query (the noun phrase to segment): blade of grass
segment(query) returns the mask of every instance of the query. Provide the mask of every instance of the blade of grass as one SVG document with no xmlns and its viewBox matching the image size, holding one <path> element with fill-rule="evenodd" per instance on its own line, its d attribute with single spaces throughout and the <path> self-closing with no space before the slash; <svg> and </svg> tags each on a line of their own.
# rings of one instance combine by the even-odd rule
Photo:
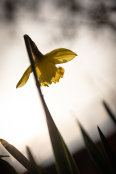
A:
<svg viewBox="0 0 116 174">
<path fill-rule="evenodd" d="M 77 166 L 73 158 L 73 157 L 69 151 L 67 147 L 62 138 L 61 136 L 61 138 L 63 142 L 68 155 L 68 157 L 70 161 L 72 168 L 73 173 L 78 173 L 76 172 L 80 173 L 79 172 L 77 168 Z"/>
<path fill-rule="evenodd" d="M 76 165 L 74 160 L 67 147 L 59 131 L 55 125 L 55 124 L 52 119 L 49 123 L 51 123 L 47 126 L 49 126 L 49 131 L 51 140 L 54 153 L 56 162 L 56 166 L 58 170 L 58 172 L 63 174 L 64 171 L 64 173 L 79 174 L 79 172 Z"/>
<path fill-rule="evenodd" d="M 99 127 L 98 128 L 99 134 L 101 138 L 101 139 L 104 149 L 106 155 L 108 160 L 111 167 L 111 171 L 112 169 L 113 174 L 116 174 L 116 158 L 114 154 L 107 141 L 105 137 Z"/>
<path fill-rule="evenodd" d="M 82 135 L 84 139 L 85 144 L 88 151 L 94 162 L 98 169 L 101 174 L 112 174 L 112 171 L 111 171 L 109 166 L 107 162 L 97 147 L 94 143 L 90 138 L 79 122 L 77 121 L 81 131 Z"/>
<path fill-rule="evenodd" d="M 28 156 L 31 163 L 33 167 L 34 170 L 35 168 L 35 170 L 34 174 L 41 174 L 39 166 L 37 165 L 35 161 L 31 151 L 30 150 L 28 146 L 26 147 Z"/>
<path fill-rule="evenodd" d="M 103 104 L 110 117 L 116 126 L 116 120 L 115 116 L 112 112 L 110 108 L 106 103 L 107 102 L 103 101 Z"/>
<path fill-rule="evenodd" d="M 12 145 L 10 144 L 6 141 L 2 139 L 0 139 L 1 144 L 2 144 L 9 153 L 20 163 L 25 167 L 28 171 L 33 172 L 33 169 L 30 162 L 29 161 L 23 154 Z"/>
<path fill-rule="evenodd" d="M 72 157 L 71 159 L 71 155 L 70 153 L 66 147 L 66 146 L 55 124 L 47 107 L 42 94 L 41 91 L 37 76 L 35 69 L 35 68 L 31 51 L 30 46 L 31 46 L 30 43 L 28 35 L 24 35 L 24 38 L 26 46 L 30 61 L 32 69 L 38 90 L 43 106 L 44 109 L 47 122 L 48 128 L 49 133 L 53 150 L 55 158 L 56 166 L 56 167 L 58 174 L 79 174 L 78 170 L 73 159 Z"/>
</svg>

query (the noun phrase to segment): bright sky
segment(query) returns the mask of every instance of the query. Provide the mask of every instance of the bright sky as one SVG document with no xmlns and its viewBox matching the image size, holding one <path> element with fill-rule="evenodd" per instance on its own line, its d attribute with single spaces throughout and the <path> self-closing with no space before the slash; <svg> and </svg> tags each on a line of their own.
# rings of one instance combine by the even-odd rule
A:
<svg viewBox="0 0 116 174">
<path fill-rule="evenodd" d="M 115 55 L 116 57 L 115 40 L 109 30 L 98 32 L 94 32 L 87 28 L 82 28 L 78 31 L 78 35 L 74 39 L 70 40 L 60 39 L 62 40 L 57 42 L 59 30 L 58 28 L 54 28 L 49 25 L 38 23 L 31 19 L 18 17 L 16 28 L 16 37 L 7 33 L 11 29 L 9 25 L 8 28 L 4 28 L 4 24 L 0 29 L 0 48 L 1 46 L 0 57 L 0 118 L 1 122 L 0 129 L 0 138 L 4 139 L 15 146 L 26 155 L 25 146 L 28 145 L 31 149 L 33 153 L 40 163 L 45 162 L 45 160 L 51 157 L 52 152 L 44 114 L 34 81 L 33 74 L 30 77 L 26 85 L 22 88 L 16 89 L 16 85 L 26 69 L 30 65 L 25 46 L 23 36 L 24 34 L 28 34 L 36 44 L 41 52 L 44 54 L 58 48 L 66 48 L 71 50 L 78 54 L 73 60 L 65 64 L 60 64 L 65 70 L 64 78 L 60 79 L 59 83 L 51 85 L 49 88 L 45 87 L 42 87 L 42 91 L 46 102 L 54 120 L 69 148 L 72 152 L 82 147 L 83 145 L 83 141 L 78 127 L 74 120 L 73 115 L 75 115 L 91 136 L 96 141 L 99 137 L 97 130 L 97 124 L 102 129 L 105 135 L 109 135 L 115 128 L 105 111 L 101 103 L 103 99 L 108 103 L 114 113 L 116 113 L 115 102 L 116 104 L 116 81 L 115 77 L 116 71 L 116 62 Z M 51 39 L 54 34 L 56 41 Z"/>
</svg>

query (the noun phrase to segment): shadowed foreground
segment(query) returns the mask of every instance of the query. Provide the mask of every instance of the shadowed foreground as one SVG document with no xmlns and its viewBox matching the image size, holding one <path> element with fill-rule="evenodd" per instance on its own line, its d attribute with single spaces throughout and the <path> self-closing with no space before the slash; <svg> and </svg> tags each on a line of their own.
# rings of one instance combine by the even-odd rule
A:
<svg viewBox="0 0 116 174">
<path fill-rule="evenodd" d="M 90 174 L 99 174 L 99 172 L 96 167 L 94 163 L 90 157 L 88 152 L 87 149 L 81 149 L 81 150 L 77 152 L 74 154 L 73 155 L 73 156 L 75 160 L 79 170 L 81 174 L 89 173 Z M 110 145 L 114 152 L 114 153 L 116 157 L 116 132 L 115 132 L 107 138 L 108 141 Z M 56 168 L 54 164 L 52 164 L 48 166 L 44 168 L 43 167 L 45 174 L 57 174 Z M 100 150 L 101 150 L 104 155 L 105 157 L 105 155 L 102 145 L 101 141 L 97 142 L 97 145 Z M 28 172 L 24 172 L 26 173 L 22 173 L 25 174 L 31 174 Z"/>
</svg>

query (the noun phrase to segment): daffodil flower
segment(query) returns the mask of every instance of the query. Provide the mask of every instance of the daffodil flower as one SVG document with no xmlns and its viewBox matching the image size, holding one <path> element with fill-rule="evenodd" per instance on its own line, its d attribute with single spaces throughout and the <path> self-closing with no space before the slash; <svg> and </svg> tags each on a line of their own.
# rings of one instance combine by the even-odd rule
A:
<svg viewBox="0 0 116 174">
<path fill-rule="evenodd" d="M 31 39 L 28 35 L 28 37 L 32 54 L 35 65 L 35 67 L 37 75 L 40 85 L 47 86 L 53 82 L 55 83 L 60 81 L 58 80 L 61 78 L 63 78 L 64 73 L 64 69 L 61 67 L 56 67 L 55 64 L 58 64 L 65 63 L 73 59 L 73 58 L 78 55 L 70 50 L 63 48 L 56 49 L 52 51 L 51 52 L 44 55 L 40 52 L 35 44 Z M 18 83 L 16 87 L 16 88 L 24 86 L 29 78 L 30 74 L 32 71 L 32 70 L 31 66 L 29 66 Z"/>
</svg>

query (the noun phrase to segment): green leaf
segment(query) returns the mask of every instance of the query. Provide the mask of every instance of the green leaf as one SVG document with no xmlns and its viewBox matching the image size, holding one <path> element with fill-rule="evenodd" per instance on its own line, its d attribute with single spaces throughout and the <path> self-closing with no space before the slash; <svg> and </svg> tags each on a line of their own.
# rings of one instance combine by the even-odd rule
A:
<svg viewBox="0 0 116 174">
<path fill-rule="evenodd" d="M 68 150 L 68 148 L 66 148 L 66 146 L 55 124 L 47 107 L 43 97 L 39 83 L 37 77 L 37 72 L 36 74 L 34 63 L 32 54 L 30 46 L 30 40 L 28 36 L 26 35 L 24 35 L 25 42 L 26 46 L 30 61 L 36 84 L 37 88 L 38 88 L 38 92 L 40 96 L 44 109 L 46 117 L 49 133 L 53 150 L 55 158 L 56 166 L 58 174 L 79 174 L 77 167 L 73 159 L 73 158 Z"/>
<path fill-rule="evenodd" d="M 107 102 L 103 101 L 103 104 L 106 110 L 113 121 L 116 126 L 116 120 L 115 116 L 112 112 L 110 108 L 106 103 Z"/>
<path fill-rule="evenodd" d="M 35 170 L 34 174 L 41 174 L 40 168 L 39 167 L 36 163 L 33 156 L 31 151 L 30 150 L 28 146 L 25 148 L 27 149 L 28 157 L 32 165 L 34 170 Z"/>
<path fill-rule="evenodd" d="M 47 107 L 45 103 L 44 102 L 45 113 L 46 111 L 46 116 L 48 127 L 50 137 L 51 141 L 54 154 L 55 158 L 56 166 L 58 174 L 79 174 L 79 172 L 76 165 L 74 160 L 67 147 L 62 137 L 53 120 Z"/>
<path fill-rule="evenodd" d="M 2 139 L 0 139 L 1 144 L 2 144 L 9 153 L 20 163 L 25 167 L 28 171 L 33 172 L 33 169 L 30 162 L 29 161 L 23 154 L 12 145 L 10 144 L 6 141 Z"/>
<path fill-rule="evenodd" d="M 98 129 L 101 139 L 103 145 L 106 155 L 111 167 L 111 169 L 113 173 L 114 174 L 116 174 L 116 158 L 114 154 L 107 141 L 105 137 L 99 127 L 98 128 Z"/>
<path fill-rule="evenodd" d="M 84 139 L 84 141 L 88 151 L 89 151 L 89 153 L 91 156 L 94 162 L 98 169 L 101 174 L 112 174 L 112 172 L 106 160 L 101 153 L 97 147 L 94 143 L 90 138 L 79 122 L 78 123 L 81 130 L 82 135 Z"/>
</svg>

